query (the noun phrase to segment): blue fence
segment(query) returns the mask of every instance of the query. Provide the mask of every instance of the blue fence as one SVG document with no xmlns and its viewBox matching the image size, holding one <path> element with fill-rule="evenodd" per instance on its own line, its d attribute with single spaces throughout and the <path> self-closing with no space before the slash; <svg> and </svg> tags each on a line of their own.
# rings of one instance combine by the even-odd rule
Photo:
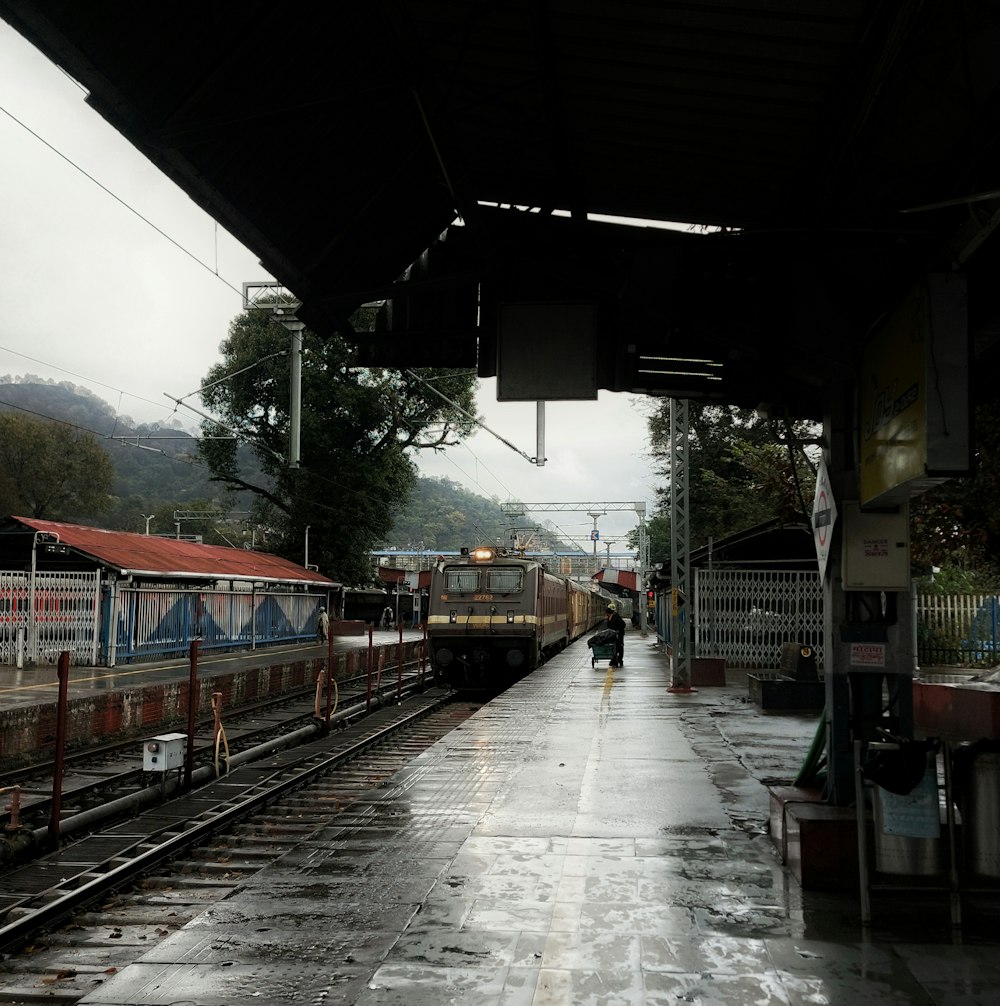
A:
<svg viewBox="0 0 1000 1006">
<path fill-rule="evenodd" d="M 328 603 L 326 595 L 268 592 L 156 590 L 144 588 L 120 588 L 116 591 L 105 591 L 102 600 L 101 656 L 107 665 L 186 655 L 193 640 L 199 639 L 203 651 L 250 649 L 315 639 L 319 605 Z"/>
</svg>

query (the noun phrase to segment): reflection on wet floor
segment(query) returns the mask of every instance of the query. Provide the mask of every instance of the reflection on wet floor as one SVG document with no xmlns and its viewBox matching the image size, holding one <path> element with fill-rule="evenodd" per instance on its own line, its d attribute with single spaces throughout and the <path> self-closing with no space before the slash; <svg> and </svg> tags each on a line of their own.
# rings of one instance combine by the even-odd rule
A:
<svg viewBox="0 0 1000 1006">
<path fill-rule="evenodd" d="M 793 777 L 815 730 L 813 718 L 764 714 L 744 702 L 745 688 L 705 689 L 688 697 L 667 695 L 664 659 L 647 641 L 629 636 L 624 667 L 610 682 L 590 667 L 587 651 L 572 647 L 469 720 L 378 790 L 87 997 L 86 1004 L 303 1002 L 329 1004 L 487 1004 L 501 1006 L 568 1004 L 813 1004 L 995 1004 L 1000 1001 L 997 899 L 969 900 L 964 944 L 952 942 L 945 898 L 938 892 L 894 892 L 874 897 L 875 925 L 868 941 L 860 930 L 857 892 L 804 892 L 780 863 L 766 833 L 767 793 L 762 780 Z"/>
</svg>

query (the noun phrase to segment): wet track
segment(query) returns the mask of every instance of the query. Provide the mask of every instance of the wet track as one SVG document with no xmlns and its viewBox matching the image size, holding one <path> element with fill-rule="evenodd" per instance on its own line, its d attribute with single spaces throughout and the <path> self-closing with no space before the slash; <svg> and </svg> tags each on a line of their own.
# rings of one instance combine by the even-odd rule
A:
<svg viewBox="0 0 1000 1006">
<path fill-rule="evenodd" d="M 304 742 L 310 734 L 320 734 L 327 712 L 326 680 L 322 678 L 313 686 L 228 710 L 219 719 L 224 732 L 216 743 L 214 720 L 200 721 L 194 739 L 194 766 L 212 766 L 216 774 L 226 772 L 227 759 L 244 760 L 264 744 L 280 748 L 283 737 L 290 744 Z M 86 810 L 93 812 L 103 804 L 135 794 L 135 803 L 124 812 L 131 815 L 158 795 L 145 789 L 162 787 L 168 795 L 178 789 L 178 779 L 172 772 L 167 779 L 143 772 L 143 741 L 136 738 L 89 746 L 67 757 L 61 790 L 63 835 L 76 831 L 74 817 Z M 333 725 L 360 716 L 367 708 L 378 708 L 415 689 L 423 689 L 429 678 L 419 661 L 403 665 L 401 673 L 376 680 L 369 700 L 366 677 L 339 680 L 328 700 Z M 6 785 L 19 785 L 20 822 L 24 829 L 35 829 L 35 843 L 45 842 L 51 802 L 54 763 L 46 761 L 4 773 Z M 0 824 L 9 825 L 12 814 L 0 810 Z"/>
<path fill-rule="evenodd" d="M 381 785 L 411 759 L 465 719 L 477 706 L 454 702 L 446 692 L 431 692 L 377 712 L 361 723 L 232 775 L 128 823 L 70 846 L 20 873 L 33 879 L 39 893 L 8 909 L 0 940 L 9 952 L 0 979 L 0 1002 L 21 1002 L 40 994 L 64 1002 L 76 1002 L 90 987 L 143 953 L 149 941 L 161 939 L 234 890 L 240 882 L 331 821 L 364 792 Z M 87 864 L 99 848 L 109 859 Z M 15 875 L 6 876 L 4 886 L 11 886 Z"/>
</svg>

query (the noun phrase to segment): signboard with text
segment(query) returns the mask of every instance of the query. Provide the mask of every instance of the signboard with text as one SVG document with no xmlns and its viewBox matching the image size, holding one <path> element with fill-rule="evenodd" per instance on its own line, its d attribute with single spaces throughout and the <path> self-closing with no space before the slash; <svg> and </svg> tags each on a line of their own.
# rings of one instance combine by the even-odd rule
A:
<svg viewBox="0 0 1000 1006">
<path fill-rule="evenodd" d="M 824 581 L 829 554 L 831 537 L 837 517 L 837 511 L 830 484 L 829 476 L 824 460 L 821 459 L 818 467 L 812 517 L 814 540 L 821 584 Z"/>
</svg>

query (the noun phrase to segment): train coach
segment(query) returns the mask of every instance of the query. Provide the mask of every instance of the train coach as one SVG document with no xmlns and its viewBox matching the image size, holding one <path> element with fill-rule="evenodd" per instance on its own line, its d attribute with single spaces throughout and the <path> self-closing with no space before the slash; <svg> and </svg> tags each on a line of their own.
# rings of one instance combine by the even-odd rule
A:
<svg viewBox="0 0 1000 1006">
<path fill-rule="evenodd" d="M 432 574 L 427 622 L 429 649 L 435 672 L 457 688 L 501 686 L 528 672 L 604 619 L 607 599 L 591 587 L 547 571 L 543 563 L 490 547 L 479 547 L 455 560 L 439 562 Z"/>
</svg>

